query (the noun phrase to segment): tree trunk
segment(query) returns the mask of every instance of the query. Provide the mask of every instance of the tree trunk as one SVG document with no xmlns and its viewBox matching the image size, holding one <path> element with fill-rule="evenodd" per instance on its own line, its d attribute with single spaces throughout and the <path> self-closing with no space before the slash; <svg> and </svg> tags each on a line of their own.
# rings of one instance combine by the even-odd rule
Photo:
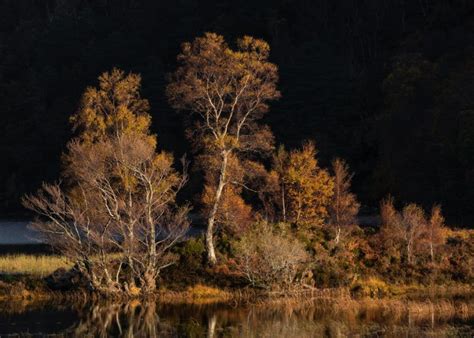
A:
<svg viewBox="0 0 474 338">
<path fill-rule="evenodd" d="M 154 273 L 150 271 L 146 271 L 144 274 L 143 279 L 143 292 L 146 294 L 151 294 L 155 292 L 156 290 L 156 282 L 155 275 Z"/>
<path fill-rule="evenodd" d="M 281 190 L 282 208 L 283 218 L 283 222 L 286 223 L 286 209 L 285 192 L 285 187 L 283 183 L 281 186 Z"/>
<path fill-rule="evenodd" d="M 335 240 L 335 243 L 338 244 L 340 239 L 341 228 L 338 226 L 337 228 Z"/>
<path fill-rule="evenodd" d="M 208 317 L 208 324 L 207 337 L 209 338 L 213 338 L 215 337 L 216 325 L 217 321 L 216 314 L 214 313 Z"/>
<path fill-rule="evenodd" d="M 412 245 L 411 241 L 408 241 L 407 246 L 407 260 L 408 264 L 411 264 L 412 262 Z"/>
<path fill-rule="evenodd" d="M 215 253 L 213 237 L 214 226 L 215 224 L 215 219 L 225 183 L 227 165 L 229 153 L 228 151 L 222 151 L 222 160 L 219 178 L 218 186 L 216 190 L 215 201 L 208 219 L 208 225 L 206 233 L 206 242 L 208 257 L 208 262 L 212 265 L 217 264 L 217 259 Z"/>
</svg>

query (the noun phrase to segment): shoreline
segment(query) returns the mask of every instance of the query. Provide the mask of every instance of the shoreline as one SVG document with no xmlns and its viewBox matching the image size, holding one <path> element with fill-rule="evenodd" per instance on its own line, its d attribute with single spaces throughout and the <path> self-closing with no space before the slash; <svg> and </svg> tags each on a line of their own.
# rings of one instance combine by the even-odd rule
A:
<svg viewBox="0 0 474 338">
<path fill-rule="evenodd" d="M 107 301 L 154 300 L 168 304 L 204 304 L 221 303 L 244 304 L 282 300 L 333 299 L 339 299 L 358 300 L 362 299 L 375 301 L 386 300 L 397 300 L 416 301 L 422 299 L 459 299 L 474 300 L 474 289 L 473 285 L 458 283 L 425 285 L 405 284 L 385 284 L 387 288 L 384 292 L 374 291 L 361 293 L 353 287 L 323 288 L 300 288 L 292 290 L 266 290 L 250 287 L 220 287 L 216 285 L 197 283 L 186 285 L 174 285 L 164 284 L 153 295 L 130 297 L 119 296 L 105 297 L 79 287 L 68 290 L 54 290 L 48 286 L 45 278 L 25 275 L 13 275 L 0 275 L 0 302 L 9 301 L 37 300 L 48 301 L 63 301 L 74 300 L 91 301 L 102 300 Z"/>
</svg>

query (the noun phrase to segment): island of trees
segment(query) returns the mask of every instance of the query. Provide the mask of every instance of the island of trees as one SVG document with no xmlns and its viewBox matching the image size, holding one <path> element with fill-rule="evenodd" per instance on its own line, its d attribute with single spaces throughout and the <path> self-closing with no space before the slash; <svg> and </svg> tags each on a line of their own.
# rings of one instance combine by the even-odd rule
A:
<svg viewBox="0 0 474 338">
<path fill-rule="evenodd" d="M 352 292 L 370 295 L 389 293 L 391 285 L 473 284 L 474 280 L 474 234 L 467 230 L 455 230 L 445 225 L 441 207 L 435 203 L 429 211 L 414 203 L 400 205 L 389 195 L 380 202 L 380 226 L 368 226 L 359 221 L 360 202 L 350 188 L 353 174 L 344 159 L 335 158 L 327 169 L 319 163 L 317 142 L 304 141 L 299 148 L 291 149 L 276 143 L 271 130 L 264 122 L 264 116 L 271 113 L 271 102 L 284 99 L 278 88 L 278 66 L 269 61 L 270 47 L 265 41 L 247 35 L 231 43 L 216 33 L 208 33 L 182 45 L 177 68 L 169 77 L 166 92 L 169 103 L 182 117 L 190 146 L 189 155 L 179 160 L 171 153 L 160 149 L 158 136 L 151 131 L 150 103 L 141 95 L 141 75 L 114 68 L 99 76 L 97 85 L 86 89 L 77 110 L 70 119 L 75 135 L 69 142 L 62 158 L 62 172 L 59 182 L 43 184 L 38 193 L 23 197 L 23 205 L 37 214 L 33 227 L 55 251 L 73 263 L 72 270 L 63 273 L 78 276 L 71 285 L 105 297 L 154 295 L 161 290 L 202 283 L 222 287 L 288 292 L 341 287 L 349 288 Z M 180 194 L 190 181 L 200 185 L 200 193 L 190 201 L 184 201 Z M 201 235 L 189 235 L 190 227 L 205 228 Z"/>
</svg>

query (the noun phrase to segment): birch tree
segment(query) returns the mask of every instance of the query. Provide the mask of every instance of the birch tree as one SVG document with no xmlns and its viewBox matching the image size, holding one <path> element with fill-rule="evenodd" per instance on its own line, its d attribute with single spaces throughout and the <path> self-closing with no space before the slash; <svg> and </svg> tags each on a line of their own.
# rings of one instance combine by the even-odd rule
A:
<svg viewBox="0 0 474 338">
<path fill-rule="evenodd" d="M 445 221 L 441 211 L 441 207 L 438 205 L 434 205 L 431 211 L 431 215 L 429 221 L 427 225 L 427 236 L 426 240 L 429 248 L 430 256 L 432 263 L 434 263 L 436 254 L 438 247 L 444 244 L 446 240 L 446 236 Z"/>
<path fill-rule="evenodd" d="M 187 180 L 186 172 L 180 173 L 173 168 L 173 156 L 165 152 L 158 152 L 156 148 L 156 137 L 149 132 L 150 120 L 148 102 L 139 96 L 140 76 L 113 69 L 111 73 L 104 73 L 99 79 L 99 88 L 88 88 L 83 96 L 79 111 L 71 118 L 79 135 L 69 142 L 64 157 L 65 169 L 63 174 L 64 184 L 44 184 L 38 194 L 24 197 L 24 205 L 39 215 L 33 226 L 45 240 L 77 265 L 80 271 L 89 281 L 93 290 L 106 295 L 121 293 L 129 295 L 152 293 L 156 288 L 156 280 L 161 270 L 173 263 L 174 258 L 168 251 L 185 233 L 189 225 L 187 218 L 188 207 L 178 207 L 175 202 L 177 194 Z"/>
<path fill-rule="evenodd" d="M 382 224 L 381 233 L 386 247 L 396 248 L 400 255 L 404 254 L 407 264 L 413 264 L 415 258 L 419 253 L 426 239 L 428 224 L 424 210 L 419 206 L 413 203 L 406 205 L 401 212 L 397 211 L 393 204 L 393 198 L 385 199 L 381 204 L 381 216 Z"/>
<path fill-rule="evenodd" d="M 269 150 L 272 145 L 272 137 L 268 128 L 258 122 L 269 109 L 268 103 L 279 98 L 281 93 L 277 90 L 278 73 L 277 66 L 268 61 L 270 49 L 265 41 L 247 36 L 237 40 L 235 50 L 227 44 L 222 36 L 212 33 L 207 33 L 191 42 L 185 42 L 177 58 L 179 65 L 167 88 L 167 93 L 170 103 L 174 108 L 189 112 L 192 124 L 188 134 L 200 150 L 218 159 L 217 168 L 207 168 L 207 170 L 216 170 L 217 176 L 216 182 L 206 182 L 207 186 L 212 188 L 212 204 L 207 214 L 206 244 L 209 264 L 215 264 L 217 260 L 215 252 L 213 235 L 215 230 L 215 223 L 225 187 L 235 183 L 228 170 L 231 156 L 241 156 L 246 153 L 252 153 Z"/>
<path fill-rule="evenodd" d="M 347 226 L 356 224 L 357 220 L 356 218 L 359 210 L 360 205 L 357 200 L 356 196 L 350 190 L 352 177 L 353 175 L 349 173 L 349 169 L 345 161 L 338 158 L 332 162 L 332 167 L 334 183 L 334 191 L 331 202 L 329 206 L 330 224 L 336 228 L 336 233 L 335 242 L 338 243 L 340 238 L 342 228 Z"/>
</svg>

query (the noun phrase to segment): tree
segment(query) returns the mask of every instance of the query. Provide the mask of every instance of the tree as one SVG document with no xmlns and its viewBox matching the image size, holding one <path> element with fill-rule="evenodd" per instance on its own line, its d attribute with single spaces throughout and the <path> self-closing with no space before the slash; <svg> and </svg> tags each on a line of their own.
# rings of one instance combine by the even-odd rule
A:
<svg viewBox="0 0 474 338">
<path fill-rule="evenodd" d="M 438 204 L 432 207 L 431 214 L 429 221 L 427 224 L 428 227 L 427 232 L 427 240 L 429 248 L 431 260 L 433 263 L 435 259 L 435 249 L 439 246 L 445 243 L 446 237 L 446 231 L 444 225 L 444 218 L 441 212 L 441 208 Z"/>
<path fill-rule="evenodd" d="M 334 193 L 329 207 L 330 221 L 331 225 L 337 227 L 335 243 L 338 244 L 341 231 L 341 227 L 345 227 L 351 225 L 356 224 L 357 220 L 356 218 L 359 210 L 360 205 L 357 200 L 356 196 L 352 193 L 350 191 L 351 182 L 353 174 L 349 174 L 349 168 L 345 161 L 338 158 L 332 162 L 332 166 L 334 183 Z"/>
<path fill-rule="evenodd" d="M 418 254 L 425 236 L 427 228 L 427 221 L 423 209 L 414 203 L 406 205 L 400 213 L 394 207 L 392 197 L 381 202 L 381 215 L 382 223 L 381 234 L 386 246 L 398 248 L 399 252 L 403 250 L 407 263 L 412 264 L 415 256 Z"/>
<path fill-rule="evenodd" d="M 254 218 L 251 206 L 245 202 L 241 195 L 244 187 L 248 188 L 244 183 L 248 174 L 248 170 L 235 154 L 231 154 L 228 159 L 226 174 L 230 181 L 222 190 L 221 198 L 218 210 L 215 215 L 215 223 L 220 229 L 228 234 L 235 235 L 239 234 L 246 230 L 254 220 Z M 214 206 L 215 200 L 215 193 L 219 178 L 220 157 L 212 155 L 204 154 L 196 158 L 200 166 L 204 171 L 204 177 L 205 185 L 200 200 L 203 206 L 202 210 L 204 214 L 208 215 Z"/>
<path fill-rule="evenodd" d="M 302 150 L 294 150 L 290 152 L 286 165 L 283 178 L 286 189 L 286 202 L 288 206 L 287 212 L 290 221 L 294 223 L 298 226 L 317 226 L 322 225 L 323 221 L 328 217 L 328 208 L 333 194 L 334 182 L 329 173 L 325 170 L 319 167 L 316 156 L 317 152 L 314 143 L 308 142 L 303 145 Z"/>
<path fill-rule="evenodd" d="M 245 153 L 253 153 L 261 151 L 267 151 L 272 148 L 272 135 L 267 127 L 261 126 L 258 122 L 269 109 L 268 102 L 279 98 L 280 94 L 276 87 L 278 76 L 277 67 L 268 61 L 270 46 L 262 40 L 246 36 L 237 40 L 236 49 L 231 49 L 222 36 L 208 32 L 204 36 L 196 38 L 192 43 L 183 43 L 181 52 L 178 56 L 179 67 L 173 75 L 167 89 L 167 95 L 172 106 L 177 109 L 189 111 L 195 117 L 190 134 L 197 146 L 209 156 L 218 158 L 218 168 L 206 168 L 210 170 L 217 170 L 217 178 L 215 182 L 207 182 L 207 188 L 213 191 L 212 206 L 207 214 L 206 243 L 209 263 L 215 264 L 217 260 L 215 253 L 213 236 L 216 218 L 221 202 L 225 186 L 233 183 L 234 179 L 228 173 L 229 160 L 233 156 L 241 156 Z"/>
<path fill-rule="evenodd" d="M 402 213 L 402 224 L 404 231 L 404 238 L 406 249 L 406 253 L 407 261 L 410 265 L 413 261 L 413 258 L 425 234 L 426 228 L 426 218 L 423 209 L 415 204 L 409 204 L 403 208 Z"/>
<path fill-rule="evenodd" d="M 279 196 L 279 200 L 275 204 L 280 206 L 281 208 L 282 221 L 285 222 L 287 221 L 287 208 L 285 180 L 284 178 L 286 174 L 287 170 L 289 154 L 285 149 L 284 146 L 280 146 L 276 152 L 273 157 L 273 171 L 270 175 L 270 184 L 276 182 L 276 179 L 271 180 L 272 177 L 279 177 L 277 187 L 278 188 L 270 189 L 277 192 Z"/>
<path fill-rule="evenodd" d="M 139 97 L 140 77 L 133 74 L 125 75 L 122 71 L 114 70 L 99 77 L 100 89 L 86 89 L 79 111 L 72 119 L 74 126 L 80 130 L 79 136 L 69 142 L 65 159 L 65 171 L 66 187 L 56 184 L 45 184 L 37 195 L 24 197 L 24 205 L 40 215 L 33 226 L 43 236 L 46 241 L 75 263 L 81 273 L 88 279 L 93 290 L 104 294 L 123 293 L 130 295 L 153 292 L 156 288 L 156 279 L 162 269 L 172 264 L 174 258 L 168 251 L 185 233 L 189 225 L 187 218 L 188 207 L 177 207 L 174 199 L 186 181 L 186 173 L 181 174 L 172 168 L 173 158 L 171 154 L 156 151 L 156 139 L 148 130 L 150 118 L 147 112 L 148 102 Z"/>
</svg>

